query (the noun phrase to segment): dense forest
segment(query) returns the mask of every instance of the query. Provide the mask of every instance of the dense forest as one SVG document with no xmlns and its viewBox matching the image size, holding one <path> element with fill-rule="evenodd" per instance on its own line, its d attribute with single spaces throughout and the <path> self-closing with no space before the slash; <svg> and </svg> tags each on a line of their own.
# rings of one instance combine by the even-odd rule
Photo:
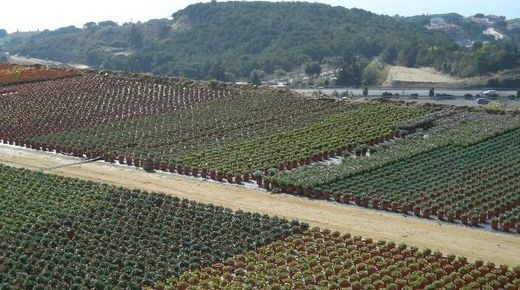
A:
<svg viewBox="0 0 520 290">
<path fill-rule="evenodd" d="M 364 81 L 363 72 L 372 59 L 377 58 L 383 62 L 408 66 L 431 66 L 448 73 L 465 77 L 485 74 L 519 66 L 520 53 L 514 41 L 508 40 L 477 44 L 469 48 L 460 46 L 450 37 L 440 32 L 426 29 L 424 24 L 429 20 L 425 17 L 406 18 L 377 15 L 366 11 L 305 2 L 214 2 L 192 5 L 173 14 L 171 19 L 152 20 L 145 23 L 130 23 L 119 25 L 111 21 L 86 23 L 82 29 L 73 26 L 30 34 L 12 34 L 4 48 L 10 52 L 64 62 L 83 63 L 97 68 L 180 76 L 198 79 L 214 79 L 230 81 L 252 77 L 258 78 L 259 73 L 271 74 L 276 71 L 290 71 L 300 68 L 309 68 L 316 64 L 335 72 L 338 84 L 359 85 Z"/>
</svg>

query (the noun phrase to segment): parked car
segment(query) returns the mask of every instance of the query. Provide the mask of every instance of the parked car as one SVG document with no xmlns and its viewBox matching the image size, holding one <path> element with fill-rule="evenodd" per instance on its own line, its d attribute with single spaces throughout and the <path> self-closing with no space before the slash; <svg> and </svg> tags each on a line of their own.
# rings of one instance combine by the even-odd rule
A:
<svg viewBox="0 0 520 290">
<path fill-rule="evenodd" d="M 499 96 L 499 94 L 494 90 L 486 90 L 488 91 L 484 91 L 483 94 L 484 95 L 488 97 L 490 97 L 495 98 Z"/>
<path fill-rule="evenodd" d="M 473 100 L 477 98 L 471 94 L 468 93 L 464 95 L 464 98 L 467 100 Z"/>
<path fill-rule="evenodd" d="M 477 101 L 478 104 L 483 105 L 489 104 L 490 100 L 489 100 L 485 98 L 478 98 Z"/>
</svg>

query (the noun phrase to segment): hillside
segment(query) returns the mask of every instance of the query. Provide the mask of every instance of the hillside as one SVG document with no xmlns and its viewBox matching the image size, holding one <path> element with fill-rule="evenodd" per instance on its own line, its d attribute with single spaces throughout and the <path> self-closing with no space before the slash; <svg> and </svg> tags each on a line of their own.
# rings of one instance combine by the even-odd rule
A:
<svg viewBox="0 0 520 290">
<path fill-rule="evenodd" d="M 232 81 L 251 77 L 253 71 L 269 74 L 300 69 L 305 65 L 318 64 L 325 70 L 333 71 L 337 85 L 359 85 L 371 79 L 362 73 L 372 58 L 379 57 L 383 62 L 410 67 L 431 66 L 443 72 L 464 77 L 486 74 L 518 66 L 519 53 L 515 45 L 503 40 L 479 46 L 475 49 L 458 46 L 456 38 L 439 30 L 426 28 L 431 17 L 421 16 L 408 18 L 377 15 L 366 11 L 306 2 L 217 2 L 191 5 L 173 14 L 171 19 L 158 19 L 140 23 L 119 25 L 111 21 L 86 23 L 82 29 L 73 26 L 37 33 L 17 33 L 9 35 L 0 47 L 12 53 L 63 62 L 85 64 L 97 68 L 189 77 L 195 79 L 214 79 Z M 462 28 L 470 31 L 469 35 L 483 34 L 480 27 L 467 25 Z M 453 14 L 449 21 L 463 22 L 457 14 Z M 493 37 L 483 35 L 475 40 L 488 40 Z"/>
<path fill-rule="evenodd" d="M 479 14 L 469 17 L 465 17 L 456 13 L 449 13 L 447 14 L 442 14 L 415 16 L 407 18 L 407 21 L 427 27 L 429 29 L 442 32 L 460 44 L 471 44 L 471 42 L 478 41 L 483 42 L 495 40 L 494 36 L 483 33 L 490 28 L 499 30 L 503 36 L 509 37 L 512 32 L 507 30 L 507 24 L 505 17 Z"/>
<path fill-rule="evenodd" d="M 270 73 L 277 69 L 291 70 L 307 62 L 318 61 L 333 57 L 352 57 L 371 58 L 387 52 L 397 59 L 399 52 L 420 43 L 425 46 L 448 46 L 452 42 L 440 33 L 432 32 L 392 17 L 376 15 L 366 11 L 318 4 L 301 3 L 237 2 L 222 2 L 224 3 L 195 4 L 173 14 L 173 20 L 154 20 L 144 23 L 118 25 L 109 21 L 97 24 L 88 22 L 83 29 L 67 27 L 52 31 L 46 31 L 33 35 L 12 35 L 10 43 L 6 46 L 9 52 L 66 62 L 83 63 L 94 67 L 149 72 L 170 75 L 180 75 L 200 79 L 208 78 L 229 79 L 248 77 L 251 71 L 257 69 Z M 404 52 L 400 59 L 409 63 Z"/>
</svg>

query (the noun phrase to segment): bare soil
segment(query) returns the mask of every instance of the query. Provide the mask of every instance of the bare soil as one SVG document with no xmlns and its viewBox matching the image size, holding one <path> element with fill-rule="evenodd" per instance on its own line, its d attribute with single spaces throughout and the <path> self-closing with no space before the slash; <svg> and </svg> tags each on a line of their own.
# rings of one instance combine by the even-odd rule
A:
<svg viewBox="0 0 520 290">
<path fill-rule="evenodd" d="M 388 66 L 388 75 L 384 85 L 391 86 L 395 82 L 427 83 L 454 83 L 460 81 L 459 79 L 450 76 L 439 72 L 432 68 L 411 68 L 399 66 Z"/>
<path fill-rule="evenodd" d="M 434 250 L 439 250 L 445 254 L 463 255 L 472 260 L 478 259 L 511 265 L 520 263 L 520 239 L 517 235 L 491 232 L 415 218 L 401 215 L 337 204 L 331 202 L 317 201 L 281 194 L 276 195 L 260 190 L 218 183 L 167 173 L 147 173 L 140 169 L 98 162 L 82 164 L 77 164 L 80 160 L 75 158 L 5 145 L 0 145 L 0 162 L 12 166 L 43 171 L 63 176 L 80 178 L 125 187 L 157 192 L 201 202 L 224 206 L 232 209 L 253 212 L 303 221 L 311 225 L 379 240 L 383 239 Z"/>
</svg>

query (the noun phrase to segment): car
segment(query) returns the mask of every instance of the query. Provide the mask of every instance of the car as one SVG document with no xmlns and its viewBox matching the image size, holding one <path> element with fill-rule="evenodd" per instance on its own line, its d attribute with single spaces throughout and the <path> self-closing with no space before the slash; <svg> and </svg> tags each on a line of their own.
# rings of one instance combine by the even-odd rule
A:
<svg viewBox="0 0 520 290">
<path fill-rule="evenodd" d="M 478 98 L 477 100 L 477 104 L 484 105 L 488 104 L 491 102 L 488 99 L 484 98 Z"/>
<path fill-rule="evenodd" d="M 494 90 L 487 90 L 483 92 L 483 95 L 488 96 L 498 96 L 498 93 Z"/>
</svg>

